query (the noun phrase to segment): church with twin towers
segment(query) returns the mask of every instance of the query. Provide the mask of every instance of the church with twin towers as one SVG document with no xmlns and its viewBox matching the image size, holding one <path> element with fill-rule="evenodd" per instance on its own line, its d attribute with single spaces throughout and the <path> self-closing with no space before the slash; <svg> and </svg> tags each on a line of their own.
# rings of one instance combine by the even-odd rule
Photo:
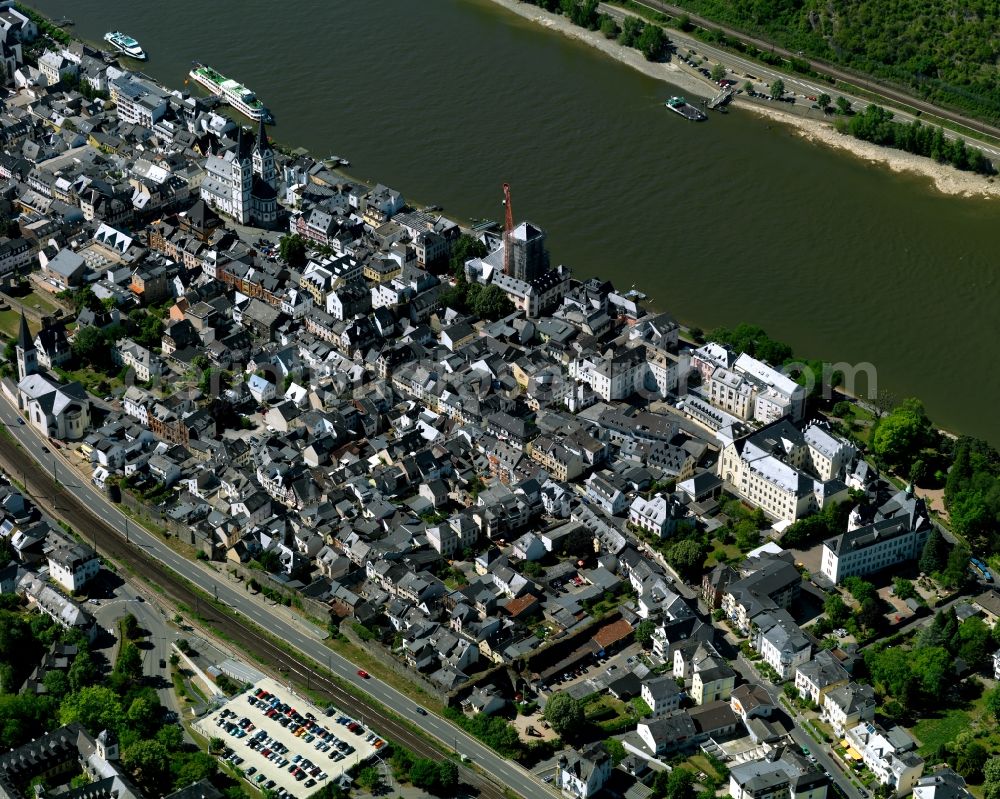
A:
<svg viewBox="0 0 1000 799">
<path fill-rule="evenodd" d="M 237 130 L 235 146 L 231 145 L 220 153 L 209 155 L 205 166 L 207 174 L 200 188 L 202 199 L 218 211 L 231 217 L 241 224 L 273 229 L 278 222 L 277 180 L 274 153 L 261 120 L 256 136 L 241 125 Z"/>
</svg>

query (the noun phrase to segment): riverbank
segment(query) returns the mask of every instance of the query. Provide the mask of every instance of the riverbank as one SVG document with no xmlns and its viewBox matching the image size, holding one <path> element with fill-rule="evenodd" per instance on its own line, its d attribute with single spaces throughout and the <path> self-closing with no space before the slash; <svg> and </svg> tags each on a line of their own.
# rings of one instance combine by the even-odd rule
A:
<svg viewBox="0 0 1000 799">
<path fill-rule="evenodd" d="M 675 64 L 668 62 L 650 62 L 638 50 L 620 45 L 616 40 L 608 39 L 599 31 L 592 31 L 573 24 L 565 16 L 548 12 L 534 5 L 516 0 L 488 0 L 521 17 L 589 45 L 624 64 L 653 78 L 670 83 L 688 93 L 703 98 L 712 98 L 719 89 L 688 73 Z"/>
<path fill-rule="evenodd" d="M 793 127 L 797 134 L 808 140 L 847 151 L 859 158 L 886 166 L 893 171 L 913 173 L 930 179 L 936 189 L 945 194 L 971 197 L 1000 198 L 1000 185 L 995 178 L 988 178 L 974 173 L 961 171 L 928 158 L 864 141 L 836 131 L 832 124 L 748 102 L 744 103 L 737 102 L 737 107 Z"/>
<path fill-rule="evenodd" d="M 911 173 L 928 178 L 936 189 L 945 194 L 968 197 L 1000 198 L 1000 184 L 996 179 L 958 170 L 924 157 L 863 141 L 837 132 L 830 123 L 805 117 L 795 112 L 751 102 L 740 102 L 737 96 L 736 107 L 793 127 L 797 133 L 807 140 L 846 151 L 861 159 L 886 166 L 893 171 Z M 638 51 L 606 38 L 600 31 L 591 31 L 575 25 L 564 16 L 545 11 L 536 6 L 516 0 L 489 0 L 494 4 L 535 23 L 587 44 L 620 62 L 646 75 L 681 88 L 686 93 L 706 98 L 714 95 L 716 87 L 671 63 L 650 62 Z"/>
</svg>

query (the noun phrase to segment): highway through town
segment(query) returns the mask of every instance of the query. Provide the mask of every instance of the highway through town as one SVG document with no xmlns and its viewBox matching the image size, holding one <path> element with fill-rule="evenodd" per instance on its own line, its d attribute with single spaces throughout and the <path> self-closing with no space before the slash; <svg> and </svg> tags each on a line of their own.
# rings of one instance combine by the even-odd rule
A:
<svg viewBox="0 0 1000 799">
<path fill-rule="evenodd" d="M 433 714 L 421 715 L 415 702 L 374 677 L 365 679 L 358 675 L 358 667 L 329 649 L 318 636 L 315 626 L 288 620 L 241 587 L 236 588 L 206 566 L 177 554 L 163 539 L 127 519 L 97 488 L 82 478 L 31 425 L 19 423 L 19 415 L 9 401 L 0 402 L 0 419 L 10 436 L 0 436 L 0 465 L 12 478 L 23 482 L 29 495 L 50 515 L 67 523 L 104 556 L 131 567 L 136 574 L 149 578 L 172 600 L 200 610 L 202 616 L 240 648 L 264 658 L 269 665 L 314 690 L 325 691 L 334 703 L 364 721 L 377 731 L 422 756 L 440 758 L 439 751 L 405 724 L 364 702 L 234 615 L 214 613 L 190 587 L 189 582 L 267 630 L 271 636 L 319 664 L 325 664 L 336 677 L 363 692 L 392 712 L 476 765 L 478 769 L 461 768 L 461 780 L 487 799 L 502 799 L 508 791 L 527 798 L 552 794 L 552 789 L 523 767 L 505 759 L 451 723 Z"/>
</svg>

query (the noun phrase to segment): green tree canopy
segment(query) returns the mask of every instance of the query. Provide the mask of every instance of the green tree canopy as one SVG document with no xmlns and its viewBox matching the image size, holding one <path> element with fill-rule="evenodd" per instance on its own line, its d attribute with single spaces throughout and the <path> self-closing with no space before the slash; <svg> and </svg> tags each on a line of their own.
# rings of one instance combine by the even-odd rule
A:
<svg viewBox="0 0 1000 799">
<path fill-rule="evenodd" d="M 288 264 L 293 267 L 301 267 L 305 265 L 306 261 L 306 241 L 299 235 L 284 235 L 279 241 L 279 257 Z"/>
<path fill-rule="evenodd" d="M 922 552 L 919 562 L 919 567 L 922 572 L 928 575 L 938 573 L 946 567 L 949 549 L 948 545 L 936 526 L 932 526 Z"/>
<path fill-rule="evenodd" d="M 792 349 L 788 345 L 771 339 L 760 326 L 742 323 L 733 328 L 717 328 L 708 334 L 708 339 L 726 345 L 736 352 L 748 354 L 776 366 L 781 366 L 792 357 Z"/>
<path fill-rule="evenodd" d="M 203 751 L 193 751 L 195 752 L 174 753 L 170 759 L 174 790 L 179 790 L 199 781 L 211 778 L 217 772 L 217 762 L 215 758 Z M 154 741 L 158 747 L 163 747 L 158 741 Z M 163 751 L 167 751 L 164 746 Z"/>
<path fill-rule="evenodd" d="M 872 437 L 871 448 L 876 458 L 891 468 L 907 473 L 912 462 L 923 448 L 929 445 L 931 438 L 931 427 L 921 402 L 911 398 L 905 400 L 886 416 L 879 421 Z"/>
<path fill-rule="evenodd" d="M 645 619 L 636 626 L 635 633 L 635 640 L 644 646 L 651 641 L 654 632 L 656 628 L 656 622 L 651 619 Z"/>
<path fill-rule="evenodd" d="M 777 77 L 770 85 L 770 94 L 773 99 L 778 99 L 784 96 L 785 90 L 785 86 L 783 80 Z"/>
<path fill-rule="evenodd" d="M 829 593 L 824 601 L 824 612 L 832 624 L 836 625 L 840 625 L 845 623 L 851 615 L 851 611 L 838 593 Z"/>
<path fill-rule="evenodd" d="M 638 39 L 637 47 L 649 61 L 656 61 L 661 58 L 667 45 L 667 38 L 663 30 L 659 25 L 647 23 L 643 29 Z"/>
<path fill-rule="evenodd" d="M 983 768 L 984 778 L 983 786 L 984 792 L 984 799 L 1000 799 L 1000 757 L 995 757 L 990 759 L 985 763 Z"/>
<path fill-rule="evenodd" d="M 487 255 L 487 249 L 483 242 L 467 234 L 462 234 L 452 245 L 449 264 L 452 273 L 458 279 L 463 279 L 466 261 L 476 258 L 481 258 Z"/>
<path fill-rule="evenodd" d="M 583 707 L 580 702 L 566 692 L 557 692 L 550 697 L 546 704 L 544 712 L 544 719 L 551 725 L 553 730 L 560 736 L 568 736 L 575 732 L 579 732 L 585 721 L 585 717 Z"/>
<path fill-rule="evenodd" d="M 151 794 L 165 784 L 171 784 L 172 780 L 168 782 L 168 775 L 170 774 L 171 756 L 167 749 L 156 740 L 147 739 L 137 741 L 126 748 L 121 754 L 122 764 L 134 777 L 138 785 Z"/>
<path fill-rule="evenodd" d="M 687 539 L 674 544 L 666 550 L 665 556 L 669 563 L 685 577 L 692 578 L 700 574 L 706 555 L 706 548 L 701 542 L 691 539 Z"/>
<path fill-rule="evenodd" d="M 66 696 L 60 706 L 59 716 L 61 724 L 68 724 L 75 721 L 80 723 L 89 730 L 99 731 L 107 729 L 118 734 L 124 723 L 125 715 L 118 697 L 110 688 L 100 685 L 94 685 L 81 688 Z"/>
</svg>

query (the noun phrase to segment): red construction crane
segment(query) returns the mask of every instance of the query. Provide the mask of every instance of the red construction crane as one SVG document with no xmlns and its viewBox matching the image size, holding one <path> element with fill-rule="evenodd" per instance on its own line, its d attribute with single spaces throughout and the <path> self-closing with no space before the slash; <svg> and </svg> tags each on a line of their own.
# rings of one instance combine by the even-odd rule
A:
<svg viewBox="0 0 1000 799">
<path fill-rule="evenodd" d="M 511 238 L 514 230 L 510 185 L 504 182 L 503 189 L 505 212 L 505 223 L 503 235 L 504 253 L 504 273 L 509 275 L 511 263 Z"/>
</svg>

